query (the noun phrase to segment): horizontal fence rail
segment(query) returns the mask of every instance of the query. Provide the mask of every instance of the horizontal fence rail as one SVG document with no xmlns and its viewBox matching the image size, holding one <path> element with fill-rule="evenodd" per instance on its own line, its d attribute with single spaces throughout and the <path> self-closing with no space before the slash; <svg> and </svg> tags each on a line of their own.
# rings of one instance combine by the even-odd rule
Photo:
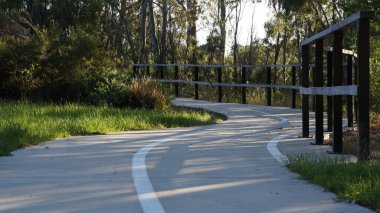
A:
<svg viewBox="0 0 380 213">
<path fill-rule="evenodd" d="M 191 84 L 198 85 L 211 86 L 215 86 L 234 87 L 244 87 L 263 88 L 268 88 L 287 89 L 298 89 L 299 91 L 300 87 L 299 86 L 287 85 L 278 85 L 270 84 L 272 85 L 262 84 L 254 84 L 246 83 L 248 84 L 238 83 L 222 83 L 206 82 L 196 81 L 176 80 L 168 80 L 162 79 L 164 80 L 159 79 L 156 81 L 163 83 L 174 83 Z"/>
<path fill-rule="evenodd" d="M 241 87 L 264 88 L 269 88 L 284 89 L 299 90 L 299 94 L 312 95 L 335 96 L 346 95 L 357 96 L 357 86 L 355 85 L 342 86 L 330 87 L 304 87 L 291 85 L 259 84 L 252 84 L 246 83 L 248 84 L 234 83 L 222 83 L 206 82 L 196 81 L 176 80 L 172 80 L 158 79 L 157 81 L 161 83 L 175 83 L 188 84 L 208 86 L 212 86 L 235 87 Z"/>
<path fill-rule="evenodd" d="M 300 64 L 288 64 L 268 65 L 219 65 L 199 64 L 132 64 L 132 67 L 138 68 L 141 67 L 146 67 L 144 68 L 151 67 L 189 67 L 208 68 L 256 68 L 289 68 L 294 67 L 298 68 L 303 66 Z M 350 51 L 346 54 L 343 50 L 343 54 L 347 55 L 351 55 L 351 51 L 347 50 L 348 51 Z M 315 64 L 309 64 L 310 67 L 315 67 Z M 325 64 L 324 67 L 327 67 L 327 64 Z"/>
<path fill-rule="evenodd" d="M 345 95 L 356 96 L 358 87 L 355 85 L 348 85 L 344 86 L 326 87 L 299 87 L 300 93 L 302 95 L 313 95 L 332 96 L 338 96 Z"/>
<path fill-rule="evenodd" d="M 175 80 L 165 79 L 157 79 L 158 82 L 163 83 L 186 84 L 220 87 L 225 87 L 264 88 L 283 89 L 296 90 L 302 95 L 319 95 L 328 96 L 349 95 L 353 96 L 357 95 L 357 86 L 355 85 L 344 86 L 334 87 L 304 87 L 296 85 L 270 84 L 263 84 L 241 83 L 233 83 L 211 82 L 199 81 L 183 80 L 173 79 Z M 268 68 L 296 68 L 302 66 L 298 64 L 274 65 L 237 65 L 235 66 L 215 65 L 187 64 L 135 64 L 131 65 L 135 68 L 140 67 L 172 67 L 176 68 L 176 72 L 178 72 L 178 67 L 193 68 L 242 68 L 266 68 L 260 71 L 267 72 L 272 72 L 272 70 Z M 316 66 L 313 64 L 308 65 L 311 67 Z M 323 66 L 327 67 L 327 63 Z M 178 78 L 178 74 L 174 77 Z M 297 80 L 293 79 L 294 83 Z M 295 72 L 295 70 L 292 71 Z"/>
<path fill-rule="evenodd" d="M 291 64 L 267 65 L 217 65 L 199 64 L 132 64 L 132 66 L 137 67 L 177 67 L 175 66 L 182 67 L 190 67 L 209 68 L 243 68 L 241 67 L 250 68 L 265 68 L 269 67 L 274 68 L 280 68 L 295 67 L 299 67 L 302 65 L 296 64 Z M 310 66 L 314 66 L 312 63 Z"/>
</svg>

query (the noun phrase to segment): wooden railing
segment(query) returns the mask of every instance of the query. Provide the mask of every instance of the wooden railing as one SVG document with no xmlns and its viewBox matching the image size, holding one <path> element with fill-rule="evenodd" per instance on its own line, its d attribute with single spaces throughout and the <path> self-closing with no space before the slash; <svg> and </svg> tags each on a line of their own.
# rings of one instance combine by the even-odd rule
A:
<svg viewBox="0 0 380 213">
<path fill-rule="evenodd" d="M 217 100 L 222 103 L 223 99 L 223 87 L 240 87 L 240 102 L 245 105 L 247 102 L 246 88 L 264 88 L 266 92 L 266 106 L 272 106 L 272 89 L 288 89 L 292 90 L 291 97 L 291 107 L 296 109 L 296 103 L 297 91 L 300 89 L 297 82 L 297 70 L 300 66 L 299 64 L 277 65 L 238 65 L 234 66 L 216 65 L 207 65 L 175 64 L 134 64 L 133 67 L 136 76 L 141 76 L 142 72 L 140 72 L 145 70 L 146 74 L 151 74 L 150 71 L 152 68 L 156 71 L 157 81 L 164 83 L 170 83 L 174 84 L 174 92 L 177 97 L 179 97 L 179 84 L 194 84 L 194 97 L 197 101 L 199 98 L 199 85 L 217 87 Z M 290 68 L 291 72 L 291 84 L 287 85 L 281 84 L 272 84 L 272 73 L 274 68 Z M 265 84 L 250 83 L 247 79 L 247 69 L 254 69 L 260 71 L 265 72 Z M 226 68 L 235 68 L 239 70 L 240 74 L 240 82 L 228 83 L 222 81 L 224 72 Z M 199 69 L 201 68 L 205 69 L 207 68 L 209 72 L 215 71 L 216 75 L 216 79 L 212 82 L 208 81 L 200 81 L 199 74 Z M 193 72 L 193 78 L 190 80 L 179 80 L 179 68 L 181 67 L 188 68 L 185 70 Z M 167 68 L 174 68 L 174 79 L 164 79 Z"/>
<path fill-rule="evenodd" d="M 198 64 L 194 65 L 190 64 L 133 64 L 134 75 L 136 76 L 151 75 L 151 69 L 155 70 L 155 75 L 160 83 L 169 83 L 174 84 L 174 93 L 176 97 L 179 97 L 179 84 L 190 84 L 194 85 L 194 97 L 197 101 L 199 98 L 199 85 L 217 87 L 217 100 L 222 103 L 223 99 L 223 87 L 240 87 L 240 100 L 242 104 L 246 104 L 246 88 L 264 88 L 266 92 L 266 106 L 272 106 L 272 89 L 286 89 L 291 90 L 291 107 L 296 108 L 297 93 L 310 95 L 323 92 L 327 94 L 334 94 L 338 91 L 331 90 L 331 88 L 320 92 L 321 88 L 309 87 L 305 88 L 300 86 L 301 83 L 297 83 L 297 76 L 300 76 L 297 71 L 302 66 L 298 64 L 276 65 L 238 65 L 234 66 L 216 65 L 202 65 Z M 272 75 L 274 68 L 283 68 L 291 70 L 291 84 L 272 84 L 273 80 Z M 227 68 L 237 68 L 240 72 L 240 82 L 228 83 L 222 81 L 223 74 Z M 247 82 L 247 69 L 254 69 L 258 72 L 265 72 L 265 83 L 260 84 Z M 208 69 L 208 72 L 216 71 L 216 81 L 200 81 L 199 73 L 199 69 Z M 192 79 L 182 80 L 184 79 L 179 79 L 179 68 L 185 68 L 185 72 L 192 71 Z M 356 95 L 356 88 L 355 84 L 350 86 L 341 86 L 339 89 L 351 95 Z M 174 69 L 174 79 L 164 79 L 170 73 L 170 68 Z M 308 65 L 313 68 L 311 72 L 315 73 L 315 64 Z M 315 75 L 313 74 L 311 79 L 308 79 L 313 82 L 315 81 Z M 352 57 L 352 54 L 346 53 L 347 57 Z M 315 107 L 313 104 L 311 110 L 315 111 Z M 329 64 L 323 65 L 327 68 Z M 315 102 L 313 98 L 313 103 Z"/>
<path fill-rule="evenodd" d="M 223 102 L 223 87 L 240 87 L 241 103 L 246 104 L 246 87 L 265 88 L 266 92 L 266 106 L 272 106 L 272 89 L 291 89 L 291 107 L 296 109 L 296 102 L 297 92 L 302 95 L 302 137 L 309 137 L 309 126 L 310 96 L 313 96 L 312 109 L 315 113 L 315 144 L 319 145 L 323 144 L 324 133 L 323 112 L 324 114 L 323 96 L 327 96 L 327 131 L 333 131 L 333 152 L 342 153 L 342 96 L 346 96 L 346 106 L 348 126 L 353 128 L 354 122 L 353 117 L 355 113 L 358 127 L 358 155 L 360 160 L 366 160 L 369 156 L 369 44 L 369 20 L 373 17 L 373 13 L 369 11 L 361 11 L 323 31 L 301 42 L 302 50 L 302 63 L 285 65 L 238 65 L 234 66 L 187 64 L 133 64 L 133 72 L 135 76 L 150 75 L 152 67 L 159 82 L 174 84 L 174 94 L 179 97 L 179 84 L 194 84 L 194 98 L 199 100 L 199 85 L 213 86 L 217 88 L 218 101 Z M 358 22 L 358 52 L 343 49 L 343 32 L 355 26 Z M 291 68 L 291 85 L 277 84 L 272 84 L 272 73 L 274 68 Z M 246 73 L 248 69 L 257 69 L 266 72 L 266 84 L 255 84 L 247 82 Z M 223 69 L 232 68 L 240 70 L 240 82 L 222 83 Z M 200 68 L 216 71 L 216 78 L 214 82 L 200 81 L 199 72 Z M 192 79 L 179 80 L 179 67 L 184 67 L 193 72 Z M 174 68 L 174 79 L 165 79 L 165 69 Z M 315 53 L 315 64 L 310 64 L 310 56 L 309 51 L 313 46 Z M 324 40 L 333 37 L 333 47 L 324 47 Z M 347 72 L 346 84 L 343 86 L 343 70 L 344 66 Z M 326 68 L 327 83 L 325 86 L 323 72 Z M 300 83 L 297 85 L 297 71 L 301 67 L 299 78 Z M 354 109 L 353 105 L 353 96 L 357 97 Z M 344 55 L 346 59 L 346 64 L 342 64 Z M 324 56 L 326 52 L 326 64 L 324 64 Z M 310 80 L 310 68 L 312 68 L 312 75 Z M 309 86 L 312 81 L 312 87 Z"/>
<path fill-rule="evenodd" d="M 355 79 L 357 86 L 357 107 L 358 147 L 358 154 L 359 160 L 367 160 L 370 154 L 369 149 L 370 142 L 369 133 L 370 123 L 369 112 L 369 82 L 370 24 L 370 19 L 372 19 L 374 14 L 370 11 L 361 11 L 334 25 L 329 28 L 318 33 L 305 40 L 301 43 L 302 47 L 302 87 L 306 88 L 309 87 L 309 78 L 310 50 L 311 44 L 315 44 L 315 79 L 313 86 L 319 88 L 324 88 L 323 76 L 324 46 L 324 41 L 332 36 L 333 42 L 332 50 L 327 53 L 327 61 L 328 65 L 327 72 L 328 81 L 326 86 L 329 88 L 336 88 L 343 85 L 343 36 L 345 31 L 357 26 L 357 66 L 354 73 L 356 77 Z M 342 97 L 343 93 L 338 95 L 332 95 L 328 100 L 328 127 L 333 129 L 333 152 L 338 153 L 342 153 L 343 149 L 342 140 Z M 316 95 L 315 101 L 315 144 L 323 144 L 323 97 L 324 93 Z M 309 98 L 308 94 L 302 94 L 303 130 L 303 137 L 309 137 Z M 347 67 L 348 85 L 352 84 L 352 57 L 347 58 Z M 348 124 L 353 126 L 352 113 L 352 107 L 348 107 L 349 119 Z M 349 93 L 347 97 L 347 102 L 352 102 L 352 97 Z"/>
</svg>

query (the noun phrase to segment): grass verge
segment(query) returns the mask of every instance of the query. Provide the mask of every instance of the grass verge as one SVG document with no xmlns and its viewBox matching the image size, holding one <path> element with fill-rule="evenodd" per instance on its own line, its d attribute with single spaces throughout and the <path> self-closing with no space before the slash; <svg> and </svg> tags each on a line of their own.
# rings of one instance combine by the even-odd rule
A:
<svg viewBox="0 0 380 213">
<path fill-rule="evenodd" d="M 320 157 L 309 154 L 302 154 L 289 157 L 289 161 L 286 166 L 292 171 L 299 173 L 302 178 L 322 186 L 328 190 L 337 194 L 338 198 L 345 199 L 379 212 L 380 212 L 380 164 L 378 163 L 365 162 L 361 163 L 351 163 L 342 157 L 341 159 L 325 157 Z"/>
<path fill-rule="evenodd" d="M 216 114 L 204 111 L 199 111 L 180 108 L 167 111 L 124 109 L 108 107 L 87 106 L 78 104 L 67 104 L 63 105 L 49 104 L 35 104 L 24 102 L 8 102 L 0 101 L 0 155 L 8 155 L 14 150 L 36 144 L 41 142 L 69 136 L 99 134 L 103 134 L 113 132 L 133 130 L 144 130 L 169 128 L 195 126 L 221 122 L 223 118 Z"/>
</svg>

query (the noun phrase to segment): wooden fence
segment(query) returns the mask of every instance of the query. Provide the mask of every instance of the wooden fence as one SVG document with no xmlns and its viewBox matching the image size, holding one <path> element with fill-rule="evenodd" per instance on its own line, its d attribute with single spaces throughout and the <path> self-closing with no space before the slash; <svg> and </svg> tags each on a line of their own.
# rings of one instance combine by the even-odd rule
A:
<svg viewBox="0 0 380 213">
<path fill-rule="evenodd" d="M 343 116 L 342 109 L 343 105 L 342 97 L 346 95 L 346 106 L 348 126 L 353 128 L 355 114 L 358 131 L 358 156 L 360 160 L 367 160 L 369 156 L 369 51 L 369 20 L 373 17 L 373 13 L 369 11 L 361 11 L 317 34 L 301 42 L 302 50 L 302 64 L 276 65 L 238 65 L 234 66 L 187 64 L 133 64 L 134 76 L 151 75 L 151 68 L 155 70 L 158 82 L 174 84 L 174 93 L 179 98 L 179 84 L 194 84 L 194 98 L 199 100 L 199 85 L 217 87 L 217 98 L 218 102 L 223 102 L 223 87 L 240 87 L 240 99 L 242 104 L 246 104 L 246 88 L 265 88 L 266 94 L 266 106 L 272 106 L 272 88 L 291 90 L 291 107 L 296 109 L 296 98 L 298 92 L 302 97 L 302 137 L 309 137 L 309 127 L 310 96 L 313 96 L 311 110 L 315 112 L 315 144 L 322 145 L 324 129 L 323 116 L 324 111 L 323 96 L 327 96 L 327 131 L 333 131 L 333 152 L 342 153 L 342 124 Z M 343 32 L 357 25 L 358 25 L 358 53 L 343 49 Z M 291 84 L 272 84 L 272 73 L 275 68 L 286 68 L 291 70 Z M 257 69 L 265 72 L 265 84 L 255 84 L 247 82 L 247 69 Z M 222 81 L 223 70 L 229 68 L 238 69 L 240 73 L 240 82 L 227 83 Z M 216 81 L 200 81 L 199 74 L 200 68 L 216 71 Z M 187 71 L 192 71 L 192 79 L 183 80 L 179 79 L 179 67 L 185 67 Z M 174 68 L 174 79 L 165 79 L 165 71 L 170 67 Z M 333 47 L 324 47 L 324 40 L 333 37 Z M 315 52 L 314 60 L 315 64 L 310 64 L 310 51 L 313 47 Z M 345 67 L 346 73 L 346 81 L 343 85 L 343 71 Z M 324 63 L 324 54 L 326 54 L 326 63 Z M 345 56 L 347 63 L 342 63 Z M 326 79 L 324 75 L 324 68 L 326 72 Z M 355 102 L 355 109 L 352 103 Z M 297 84 L 297 75 L 299 80 Z M 310 71 L 312 74 L 310 79 Z"/>
</svg>

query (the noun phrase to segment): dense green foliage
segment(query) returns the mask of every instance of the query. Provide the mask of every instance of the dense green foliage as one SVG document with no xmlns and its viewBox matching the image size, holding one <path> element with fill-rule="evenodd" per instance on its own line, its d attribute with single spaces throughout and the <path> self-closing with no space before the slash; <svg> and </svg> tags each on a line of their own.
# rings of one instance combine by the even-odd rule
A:
<svg viewBox="0 0 380 213">
<path fill-rule="evenodd" d="M 48 31 L 43 31 L 40 36 L 26 40 L 20 39 L 13 36 L 3 38 L 0 42 L 0 64 L 1 82 L 0 97 L 17 99 L 22 98 L 30 98 L 34 100 L 73 101 L 82 101 L 87 99 L 90 93 L 94 92 L 100 84 L 105 83 L 112 77 L 115 81 L 117 76 L 120 78 L 125 75 L 122 70 L 117 68 L 120 64 L 118 60 L 111 51 L 101 50 L 98 38 L 81 30 L 72 33 L 68 36 L 63 36 L 56 30 L 50 30 Z"/>
<path fill-rule="evenodd" d="M 229 51 L 226 44 L 246 31 L 240 33 L 239 16 L 252 15 L 243 13 L 242 5 L 246 2 L 261 2 L 257 0 L 252 1 L 198 0 L 181 1 L 173 0 L 94 0 L 68 1 L 36 0 L 0 0 L 0 97 L 13 99 L 26 98 L 34 100 L 105 102 L 113 98 L 98 93 L 105 88 L 122 88 L 129 85 L 132 74 L 131 63 L 173 63 L 184 64 L 188 63 L 211 64 L 284 64 L 299 63 L 301 54 L 299 44 L 304 39 L 336 23 L 360 10 L 374 10 L 376 15 L 371 25 L 371 71 L 372 109 L 380 111 L 380 76 L 379 72 L 380 42 L 380 1 L 358 0 L 271 0 L 266 2 L 272 10 L 273 16 L 265 25 L 267 37 L 263 39 L 256 39 L 253 25 L 248 46 L 240 45 L 235 39 Z M 290 69 L 275 68 L 272 77 L 273 83 L 289 83 Z M 345 34 L 344 48 L 356 51 L 356 27 Z M 262 69 L 249 70 L 247 78 L 249 82 L 264 83 Z M 238 82 L 240 78 L 240 71 L 236 69 L 224 70 L 226 82 Z M 199 45 L 196 32 L 200 28 L 208 28 L 207 44 Z M 213 70 L 206 70 L 200 80 L 216 80 Z M 187 72 L 180 72 L 179 79 L 191 79 L 191 70 Z M 253 93 L 247 97 L 258 103 Z M 287 97 L 286 92 L 280 91 L 280 98 Z M 92 100 L 93 97 L 105 97 L 106 100 Z M 331 47 L 331 39 L 324 44 Z M 233 93 L 225 99 L 231 100 Z M 156 71 L 152 70 L 153 76 L 157 76 Z M 230 25 L 228 33 L 226 25 Z"/>
<path fill-rule="evenodd" d="M 340 159 L 338 158 L 334 159 L 326 157 L 322 157 L 304 154 L 301 155 L 290 157 L 287 167 L 293 171 L 299 173 L 302 178 L 309 180 L 324 187 L 328 190 L 336 193 L 339 198 L 345 199 L 375 210 L 380 213 L 380 164 L 372 164 L 368 162 L 356 163 L 350 163 L 344 158 Z"/>
<path fill-rule="evenodd" d="M 147 110 L 135 109 L 126 109 L 114 108 L 105 106 L 101 107 L 72 104 L 57 105 L 55 104 L 33 104 L 26 102 L 0 102 L 0 155 L 7 155 L 13 150 L 53 139 L 76 135 L 100 134 L 119 131 L 140 130 L 145 130 L 163 128 L 184 127 L 189 126 L 210 124 L 220 121 L 220 116 L 206 112 L 181 109 L 168 111 Z"/>
</svg>

